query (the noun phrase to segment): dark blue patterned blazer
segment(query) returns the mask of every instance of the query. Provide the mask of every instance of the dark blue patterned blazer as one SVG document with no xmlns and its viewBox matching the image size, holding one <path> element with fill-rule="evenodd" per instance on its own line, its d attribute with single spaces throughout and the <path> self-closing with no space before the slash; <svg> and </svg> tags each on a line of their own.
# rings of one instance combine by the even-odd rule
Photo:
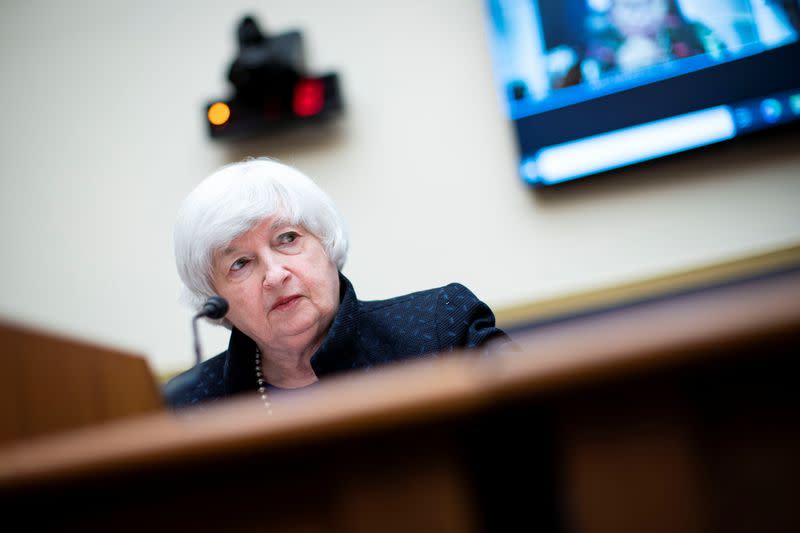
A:
<svg viewBox="0 0 800 533">
<path fill-rule="evenodd" d="M 313 370 L 320 380 L 329 375 L 354 369 L 365 369 L 385 363 L 461 348 L 474 348 L 492 342 L 509 340 L 506 334 L 496 327 L 493 312 L 467 288 L 455 283 L 446 286 L 379 301 L 358 301 L 351 283 L 340 273 L 340 306 L 325 340 L 311 359 Z M 254 370 L 255 342 L 234 327 L 228 349 L 220 354 L 173 378 L 165 386 L 163 392 L 168 404 L 174 407 L 186 406 L 256 390 L 256 380 Z"/>
</svg>

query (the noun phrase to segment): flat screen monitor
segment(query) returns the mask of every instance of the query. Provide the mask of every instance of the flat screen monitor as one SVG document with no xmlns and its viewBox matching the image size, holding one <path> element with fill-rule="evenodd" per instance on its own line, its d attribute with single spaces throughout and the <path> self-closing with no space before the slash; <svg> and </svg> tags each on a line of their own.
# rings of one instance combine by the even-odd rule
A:
<svg viewBox="0 0 800 533">
<path fill-rule="evenodd" d="M 520 178 L 534 186 L 552 185 L 719 142 L 800 119 L 800 0 L 486 0 L 495 77 L 504 106 L 517 133 Z"/>
</svg>

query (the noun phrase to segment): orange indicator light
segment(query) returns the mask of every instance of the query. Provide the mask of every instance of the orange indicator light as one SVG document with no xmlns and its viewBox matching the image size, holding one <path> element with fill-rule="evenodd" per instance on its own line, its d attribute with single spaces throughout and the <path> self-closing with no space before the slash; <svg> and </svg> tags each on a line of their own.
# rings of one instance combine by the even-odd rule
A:
<svg viewBox="0 0 800 533">
<path fill-rule="evenodd" d="M 217 102 L 210 106 L 207 113 L 208 119 L 211 124 L 219 126 L 225 123 L 229 120 L 231 112 L 229 106 L 222 102 Z"/>
</svg>

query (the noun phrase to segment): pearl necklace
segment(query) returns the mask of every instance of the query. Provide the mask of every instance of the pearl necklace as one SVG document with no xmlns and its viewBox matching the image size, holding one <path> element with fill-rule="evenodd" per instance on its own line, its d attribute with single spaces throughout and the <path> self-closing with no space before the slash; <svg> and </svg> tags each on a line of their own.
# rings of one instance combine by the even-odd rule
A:
<svg viewBox="0 0 800 533">
<path fill-rule="evenodd" d="M 268 415 L 272 415 L 271 402 L 268 393 L 267 394 L 266 382 L 263 376 L 261 362 L 261 354 L 260 349 L 256 346 L 255 355 L 255 372 L 257 384 L 257 389 L 264 403 Z"/>
</svg>

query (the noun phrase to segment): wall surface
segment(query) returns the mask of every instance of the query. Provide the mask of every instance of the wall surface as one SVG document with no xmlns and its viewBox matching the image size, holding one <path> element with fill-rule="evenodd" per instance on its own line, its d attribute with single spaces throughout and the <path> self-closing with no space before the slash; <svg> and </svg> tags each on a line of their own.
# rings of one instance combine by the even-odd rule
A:
<svg viewBox="0 0 800 533">
<path fill-rule="evenodd" d="M 460 280 L 495 308 L 607 286 L 800 243 L 800 135 L 765 136 L 619 172 L 586 183 L 543 193 L 532 192 L 517 178 L 513 134 L 494 89 L 482 1 L 265 0 L 260 2 L 193 0 L 82 1 L 76 2 L 6 0 L 0 4 L 0 103 L 0 244 L 4 252 L 0 275 L 0 316 L 144 354 L 158 373 L 174 371 L 192 364 L 190 312 L 177 301 L 179 282 L 173 263 L 171 231 L 178 204 L 194 185 L 220 165 L 251 155 L 269 155 L 300 167 L 332 195 L 351 229 L 351 255 L 345 270 L 361 297 L 371 300 Z M 227 95 L 226 71 L 235 51 L 234 25 L 244 13 L 254 13 L 269 32 L 303 29 L 310 69 L 339 72 L 348 109 L 343 119 L 331 127 L 229 145 L 210 141 L 204 128 L 203 106 L 208 99 Z M 227 331 L 209 326 L 201 331 L 206 357 L 225 347 Z"/>
</svg>

